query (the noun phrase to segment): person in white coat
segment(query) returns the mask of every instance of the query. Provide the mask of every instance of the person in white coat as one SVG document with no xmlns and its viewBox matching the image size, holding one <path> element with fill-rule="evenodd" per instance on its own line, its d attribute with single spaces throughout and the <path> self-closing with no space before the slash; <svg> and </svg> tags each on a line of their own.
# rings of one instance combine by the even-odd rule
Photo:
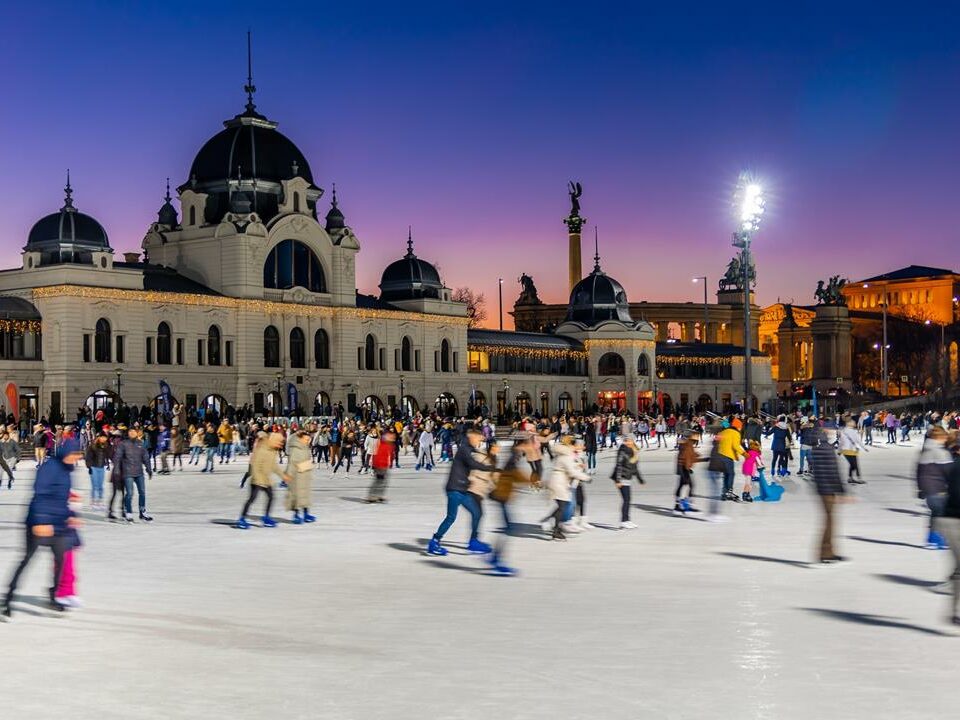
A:
<svg viewBox="0 0 960 720">
<path fill-rule="evenodd" d="M 838 450 L 848 463 L 848 484 L 865 484 L 860 471 L 858 461 L 859 450 L 867 451 L 856 428 L 856 422 L 850 418 L 839 431 L 838 440 Z"/>
<path fill-rule="evenodd" d="M 561 525 L 568 506 L 572 499 L 572 490 L 580 482 L 589 480 L 590 476 L 585 472 L 575 456 L 573 446 L 573 438 L 567 435 L 554 449 L 554 457 L 546 486 L 551 500 L 555 502 L 557 507 L 554 513 L 554 524 L 552 535 L 553 540 L 565 540 L 566 538 Z"/>
<path fill-rule="evenodd" d="M 433 458 L 434 436 L 426 426 L 419 436 L 418 441 L 418 445 L 419 449 L 416 470 L 423 468 L 431 472 L 434 464 Z"/>
</svg>

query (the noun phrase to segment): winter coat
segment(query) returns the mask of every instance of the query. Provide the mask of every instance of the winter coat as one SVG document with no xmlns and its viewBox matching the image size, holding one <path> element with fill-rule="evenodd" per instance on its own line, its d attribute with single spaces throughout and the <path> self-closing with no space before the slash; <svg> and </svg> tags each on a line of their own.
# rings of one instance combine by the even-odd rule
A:
<svg viewBox="0 0 960 720">
<path fill-rule="evenodd" d="M 445 487 L 446 492 L 469 492 L 469 473 L 473 470 L 488 470 L 487 466 L 473 457 L 474 450 L 466 440 L 460 444 L 451 464 L 450 472 Z"/>
<path fill-rule="evenodd" d="M 922 497 L 941 494 L 947 491 L 948 477 L 953 465 L 953 457 L 942 442 L 928 438 L 924 441 L 917 467 L 917 479 L 918 489 Z"/>
<path fill-rule="evenodd" d="M 29 505 L 25 523 L 30 528 L 40 525 L 52 525 L 56 534 L 63 534 L 68 531 L 67 522 L 73 514 L 68 505 L 71 484 L 70 475 L 72 467 L 65 464 L 58 458 L 51 458 L 37 469 L 33 490 L 34 494 Z"/>
<path fill-rule="evenodd" d="M 495 483 L 494 474 L 495 476 L 496 463 L 495 459 L 478 448 L 473 451 L 474 459 L 486 466 L 487 470 L 471 470 L 468 476 L 469 482 L 469 492 L 482 498 L 487 497 L 493 488 Z"/>
<path fill-rule="evenodd" d="M 114 464 L 122 479 L 144 475 L 144 468 L 148 474 L 152 474 L 149 464 L 149 456 L 141 443 L 126 437 L 118 446 L 114 456 Z"/>
<path fill-rule="evenodd" d="M 844 427 L 839 431 L 838 444 L 840 453 L 844 455 L 856 455 L 860 449 L 865 449 L 857 431 L 853 428 L 849 427 Z"/>
<path fill-rule="evenodd" d="M 573 450 L 568 445 L 558 444 L 554 451 L 554 457 L 546 485 L 551 500 L 557 500 L 567 502 L 571 500 L 571 488 L 576 486 L 580 482 L 589 480 L 589 475 L 584 471 L 576 460 Z"/>
<path fill-rule="evenodd" d="M 274 476 L 283 475 L 283 469 L 279 466 L 277 458 L 277 451 L 271 447 L 265 442 L 257 444 L 251 456 L 250 467 L 251 483 L 261 487 L 273 487 L 275 481 Z"/>
<path fill-rule="evenodd" d="M 643 483 L 639 468 L 639 461 L 640 453 L 639 448 L 631 448 L 624 443 L 618 449 L 617 456 L 613 472 L 611 478 L 615 483 L 629 483 L 632 478 L 636 478 L 639 482 Z"/>
<path fill-rule="evenodd" d="M 101 444 L 96 442 L 92 442 L 87 447 L 85 453 L 85 462 L 88 468 L 103 468 L 110 456 L 110 449 L 108 443 Z"/>
<path fill-rule="evenodd" d="M 289 444 L 286 472 L 291 478 L 288 482 L 289 488 L 287 500 L 288 509 L 292 510 L 302 508 L 308 508 L 310 504 L 313 469 L 312 454 L 310 446 L 302 441 L 295 435 L 295 440 Z M 299 467 L 309 465 L 308 469 L 303 470 Z"/>
<path fill-rule="evenodd" d="M 810 463 L 816 488 L 819 495 L 841 495 L 845 493 L 839 470 L 836 453 L 831 445 L 826 442 L 822 442 L 812 449 Z"/>
</svg>

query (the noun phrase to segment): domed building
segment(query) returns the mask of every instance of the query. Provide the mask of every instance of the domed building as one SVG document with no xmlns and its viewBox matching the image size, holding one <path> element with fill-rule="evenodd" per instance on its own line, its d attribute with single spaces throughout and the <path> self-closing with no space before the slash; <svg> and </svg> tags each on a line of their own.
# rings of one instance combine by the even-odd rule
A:
<svg viewBox="0 0 960 720">
<path fill-rule="evenodd" d="M 624 288 L 619 282 L 608 276 L 601 269 L 597 255 L 593 271 L 575 285 L 571 292 L 566 321 L 578 323 L 591 328 L 605 321 L 616 321 L 628 324 L 633 322 Z"/>
<path fill-rule="evenodd" d="M 28 262 L 30 266 L 53 265 L 65 263 L 90 263 L 94 253 L 112 253 L 106 232 L 101 224 L 94 218 L 78 211 L 72 200 L 72 189 L 68 172 L 65 190 L 64 204 L 58 212 L 50 214 L 38 220 L 30 230 L 23 252 L 29 254 Z"/>
</svg>

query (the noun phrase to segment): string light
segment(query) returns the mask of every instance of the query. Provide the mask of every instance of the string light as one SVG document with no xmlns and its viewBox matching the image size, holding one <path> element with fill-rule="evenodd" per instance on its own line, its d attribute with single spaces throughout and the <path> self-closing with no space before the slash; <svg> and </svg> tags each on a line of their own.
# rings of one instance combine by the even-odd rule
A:
<svg viewBox="0 0 960 720">
<path fill-rule="evenodd" d="M 509 346 L 474 344 L 468 342 L 468 351 L 484 353 L 491 355 L 513 356 L 540 359 L 561 359 L 584 360 L 588 358 L 588 352 L 571 349 L 540 349 Z"/>
<path fill-rule="evenodd" d="M 72 297 L 100 300 L 112 300 L 143 303 L 224 308 L 266 314 L 290 315 L 308 317 L 354 317 L 364 320 L 376 319 L 393 320 L 404 320 L 463 326 L 467 326 L 470 320 L 465 317 L 440 315 L 402 311 L 345 307 L 332 307 L 273 301 L 197 294 L 154 291 L 126 290 L 70 285 L 59 285 L 36 288 L 32 292 L 35 298 Z"/>
<path fill-rule="evenodd" d="M 588 340 L 584 341 L 584 346 L 587 351 L 594 347 L 599 348 L 633 348 L 641 350 L 655 349 L 655 342 L 651 340 L 606 339 Z"/>
<path fill-rule="evenodd" d="M 30 332 L 38 334 L 41 330 L 41 321 L 37 320 L 9 319 L 0 319 L 0 331 L 5 332 L 11 332 L 21 334 Z"/>
</svg>

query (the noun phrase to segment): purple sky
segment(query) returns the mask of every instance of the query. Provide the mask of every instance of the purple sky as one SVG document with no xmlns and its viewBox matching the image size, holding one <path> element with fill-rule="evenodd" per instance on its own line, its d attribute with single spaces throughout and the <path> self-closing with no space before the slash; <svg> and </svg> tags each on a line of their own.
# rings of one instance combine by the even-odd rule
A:
<svg viewBox="0 0 960 720">
<path fill-rule="evenodd" d="M 469 285 L 487 294 L 491 324 L 495 322 L 497 276 L 505 277 L 505 304 L 512 307 L 520 272 L 532 274 L 545 301 L 566 301 L 566 182 L 583 182 L 584 270 L 591 268 L 593 224 L 598 224 L 604 268 L 624 284 L 631 300 L 699 301 L 702 291 L 690 277 L 707 274 L 712 289 L 731 255 L 729 197 L 740 170 L 752 170 L 769 187 L 769 211 L 755 243 L 759 300 L 811 302 L 816 280 L 831 274 L 865 277 L 911 263 L 955 267 L 960 182 L 960 49 L 958 11 L 943 4 L 914 3 L 897 14 L 873 3 L 789 15 L 772 4 L 688 4 L 680 10 L 623 10 L 623 3 L 418 3 L 283 4 L 266 12 L 263 4 L 239 2 L 143 6 L 116 4 L 36 3 L 16 10 L 0 27 L 4 109 L 0 116 L 0 188 L 4 217 L 0 263 L 14 265 L 33 221 L 61 206 L 65 168 L 72 170 L 77 207 L 102 221 L 117 251 L 136 249 L 161 202 L 165 177 L 182 184 L 199 147 L 244 105 L 245 29 L 253 28 L 257 105 L 304 151 L 322 188 L 336 181 L 342 207 L 363 246 L 357 265 L 360 289 L 374 293 L 383 267 L 403 252 L 407 224 L 413 224 L 417 253 L 439 265 L 449 286 Z"/>
</svg>

